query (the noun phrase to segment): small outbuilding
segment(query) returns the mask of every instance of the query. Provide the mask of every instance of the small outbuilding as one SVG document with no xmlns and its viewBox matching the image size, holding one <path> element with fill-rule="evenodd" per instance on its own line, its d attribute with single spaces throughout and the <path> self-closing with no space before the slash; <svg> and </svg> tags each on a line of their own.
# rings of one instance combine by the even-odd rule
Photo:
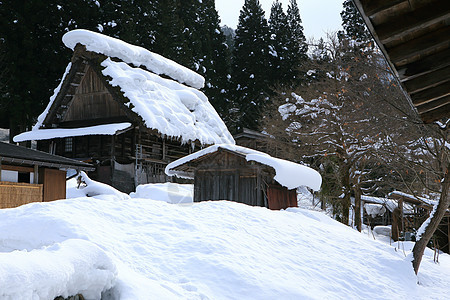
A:
<svg viewBox="0 0 450 300">
<path fill-rule="evenodd" d="M 10 208 L 33 202 L 51 201 L 66 198 L 66 170 L 71 169 L 89 171 L 95 170 L 92 165 L 79 161 L 58 156 L 12 144 L 0 142 L 0 208 Z"/>
<path fill-rule="evenodd" d="M 166 168 L 166 175 L 194 179 L 194 202 L 213 200 L 230 200 L 254 206 L 262 206 L 271 209 L 281 209 L 297 206 L 296 188 L 300 186 L 306 186 L 315 191 L 320 189 L 322 179 L 318 172 L 308 167 L 292 162 L 273 157 L 265 153 L 239 146 L 227 144 L 220 144 L 211 146 L 170 163 Z"/>
</svg>

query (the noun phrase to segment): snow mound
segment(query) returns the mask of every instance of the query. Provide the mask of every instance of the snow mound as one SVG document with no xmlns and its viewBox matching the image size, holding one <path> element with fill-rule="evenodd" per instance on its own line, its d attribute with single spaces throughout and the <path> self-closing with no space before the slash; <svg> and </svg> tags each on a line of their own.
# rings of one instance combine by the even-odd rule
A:
<svg viewBox="0 0 450 300">
<path fill-rule="evenodd" d="M 162 201 L 173 204 L 178 204 L 193 203 L 193 184 L 180 184 L 172 183 L 166 182 L 168 183 L 146 184 L 140 185 L 136 188 L 136 192 L 129 195 L 133 198 L 141 198 Z"/>
<path fill-rule="evenodd" d="M 78 186 L 77 178 L 73 178 L 67 182 L 66 186 L 67 188 L 67 198 L 85 197 L 85 196 L 98 198 L 102 199 L 107 198 L 114 198 L 120 200 L 125 200 L 130 198 L 130 196 L 126 194 L 121 192 L 114 188 L 106 184 L 92 180 L 88 176 L 85 172 L 81 171 L 79 176 L 83 183 Z"/>
<path fill-rule="evenodd" d="M 141 47 L 129 44 L 121 40 L 98 33 L 82 29 L 77 29 L 66 33 L 62 39 L 64 44 L 69 48 L 73 50 L 78 43 L 86 46 L 86 50 L 91 51 L 109 56 L 118 58 L 127 63 L 132 64 L 137 67 L 144 66 L 149 70 L 157 74 L 164 74 L 182 83 L 185 83 L 197 89 L 203 88 L 205 80 L 202 76 L 187 68 L 175 62 Z"/>
<path fill-rule="evenodd" d="M 0 299 L 10 300 L 47 299 L 53 299 L 58 296 L 66 297 L 80 293 L 87 299 L 100 299 L 101 293 L 106 291 L 113 286 L 117 274 L 116 267 L 106 253 L 93 243 L 83 240 L 69 239 L 59 244 L 55 244 L 45 248 L 29 251 L 15 251 L 7 253 L 0 253 Z"/>
</svg>

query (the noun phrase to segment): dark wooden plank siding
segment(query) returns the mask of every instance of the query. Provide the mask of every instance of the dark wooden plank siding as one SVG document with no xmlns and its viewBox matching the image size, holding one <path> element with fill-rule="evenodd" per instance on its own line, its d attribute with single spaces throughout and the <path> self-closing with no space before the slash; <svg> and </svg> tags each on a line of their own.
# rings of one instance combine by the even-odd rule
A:
<svg viewBox="0 0 450 300">
<path fill-rule="evenodd" d="M 298 207 L 297 200 L 297 195 L 295 189 L 289 190 L 287 188 L 277 185 L 269 185 L 267 189 L 268 201 L 268 208 L 274 210 L 284 209 L 288 207 Z"/>
<path fill-rule="evenodd" d="M 112 95 L 111 95 L 102 81 L 91 68 L 89 68 L 83 78 L 80 84 L 77 88 L 64 118 L 65 122 L 69 121 L 93 119 L 105 118 L 112 117 L 125 116 L 125 112 L 123 110 L 123 105 L 114 100 Z"/>
</svg>

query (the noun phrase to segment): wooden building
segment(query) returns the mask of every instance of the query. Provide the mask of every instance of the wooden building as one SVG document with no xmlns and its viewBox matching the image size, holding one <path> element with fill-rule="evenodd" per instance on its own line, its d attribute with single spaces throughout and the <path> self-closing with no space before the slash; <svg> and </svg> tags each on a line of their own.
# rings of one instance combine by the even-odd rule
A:
<svg viewBox="0 0 450 300">
<path fill-rule="evenodd" d="M 71 169 L 89 171 L 94 170 L 93 166 L 86 163 L 19 146 L 2 142 L 0 142 L 0 208 L 10 208 L 33 202 L 49 201 L 66 198 L 66 170 Z"/>
<path fill-rule="evenodd" d="M 204 83 L 203 77 L 186 68 L 147 50 L 103 35 L 85 30 L 75 30 L 65 34 L 63 40 L 66 46 L 74 50 L 72 59 L 60 84 L 46 109 L 32 130 L 16 136 L 13 141 L 38 140 L 38 149 L 66 157 L 90 162 L 96 166 L 96 171 L 89 175 L 92 179 L 109 184 L 122 191 L 132 192 L 139 183 L 164 182 L 168 180 L 164 173 L 164 169 L 168 163 L 190 153 L 196 148 L 205 145 L 234 142 L 232 136 L 204 94 L 198 90 Z"/>
<path fill-rule="evenodd" d="M 450 117 L 450 1 L 444 0 L 353 0 L 364 19 L 367 26 L 390 65 L 410 97 L 424 123 L 428 123 Z"/>
<path fill-rule="evenodd" d="M 230 200 L 254 206 L 260 206 L 272 209 L 281 209 L 297 206 L 297 199 L 296 188 L 305 185 L 317 191 L 320 187 L 321 181 L 321 175 L 310 168 L 291 162 L 271 157 L 264 153 L 240 146 L 230 145 L 215 145 L 192 154 L 173 162 L 167 166 L 166 171 L 167 175 L 194 179 L 194 202 L 213 200 Z M 292 175 L 281 174 L 285 172 Z"/>
</svg>

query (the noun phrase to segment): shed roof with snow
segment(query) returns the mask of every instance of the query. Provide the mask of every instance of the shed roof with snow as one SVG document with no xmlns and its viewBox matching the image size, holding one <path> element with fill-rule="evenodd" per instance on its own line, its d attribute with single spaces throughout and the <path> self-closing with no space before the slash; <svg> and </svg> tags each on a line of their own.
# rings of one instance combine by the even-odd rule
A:
<svg viewBox="0 0 450 300">
<path fill-rule="evenodd" d="M 273 209 L 281 209 L 297 206 L 296 187 L 305 186 L 317 191 L 321 184 L 321 177 L 319 173 L 308 167 L 288 161 L 273 157 L 265 153 L 235 145 L 224 144 L 211 146 L 170 163 L 166 168 L 166 175 L 194 179 L 194 202 L 213 200 L 229 200 L 255 206 L 261 206 Z"/>
<path fill-rule="evenodd" d="M 63 37 L 64 44 L 74 51 L 72 62 L 68 64 L 62 80 L 51 98 L 49 103 L 32 130 L 14 137 L 14 141 L 37 140 L 64 137 L 85 134 L 101 134 L 112 135 L 128 126 L 127 121 L 142 125 L 165 136 L 187 142 L 197 141 L 206 145 L 218 143 L 235 143 L 227 128 L 205 95 L 199 90 L 204 84 L 204 78 L 191 70 L 148 50 L 99 33 L 78 29 L 66 33 Z M 74 125 L 73 115 L 80 116 L 81 104 L 76 106 L 77 94 L 81 94 L 78 88 L 84 79 L 89 81 L 89 77 L 99 77 L 98 81 L 92 80 L 88 82 L 101 82 L 105 87 L 96 93 L 107 93 L 112 95 L 112 99 L 107 98 L 96 100 L 83 99 L 83 106 L 92 105 L 92 110 L 85 112 L 97 118 L 108 115 L 109 119 L 107 123 L 87 123 Z M 72 122 L 69 127 L 83 128 L 81 132 L 69 132 L 69 128 L 53 129 L 64 123 Z M 100 110 L 96 111 L 96 107 L 103 107 L 100 102 L 108 102 L 108 111 Z"/>
<path fill-rule="evenodd" d="M 302 186 L 306 186 L 315 191 L 319 191 L 322 181 L 321 175 L 315 170 L 309 167 L 289 161 L 273 157 L 265 153 L 248 148 L 240 146 L 228 144 L 217 144 L 188 155 L 169 164 L 166 168 L 166 174 L 170 176 L 174 176 L 193 179 L 195 170 L 194 163 L 203 159 L 212 154 L 217 152 L 221 149 L 223 149 L 241 156 L 248 162 L 253 162 L 273 168 L 275 172 L 274 180 L 283 186 L 289 189 L 293 189 Z"/>
</svg>

